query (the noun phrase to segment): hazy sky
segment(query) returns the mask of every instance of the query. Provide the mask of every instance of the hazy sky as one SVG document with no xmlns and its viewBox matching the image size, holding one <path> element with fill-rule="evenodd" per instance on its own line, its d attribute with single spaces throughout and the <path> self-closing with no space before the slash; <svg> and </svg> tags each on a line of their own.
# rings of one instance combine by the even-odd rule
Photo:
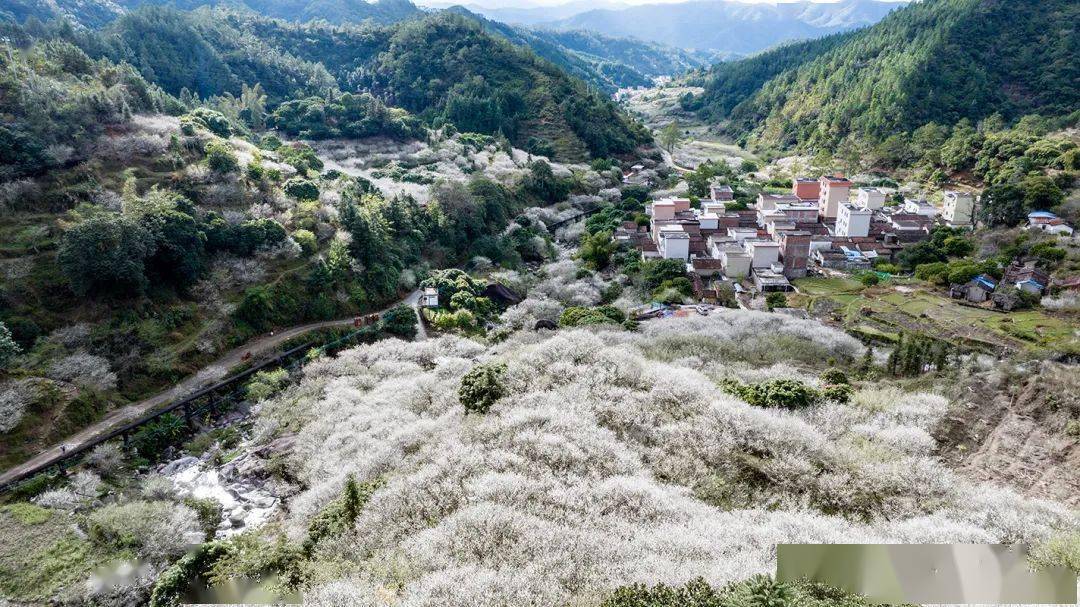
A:
<svg viewBox="0 0 1080 607">
<path fill-rule="evenodd" d="M 454 1 L 442 0 L 413 0 L 416 4 L 424 6 L 446 6 L 452 4 L 458 4 L 467 5 L 471 4 L 491 8 L 501 8 L 506 7 L 525 8 L 571 4 L 591 4 L 599 8 L 622 4 L 626 5 L 633 4 L 653 4 L 669 2 L 683 2 L 688 0 L 600 0 L 592 2 L 585 0 L 461 0 Z M 736 0 L 741 2 L 756 3 L 777 3 L 777 0 Z M 810 0 L 817 2 L 835 2 L 840 0 Z M 783 1 L 798 1 L 796 0 L 779 0 Z"/>
</svg>

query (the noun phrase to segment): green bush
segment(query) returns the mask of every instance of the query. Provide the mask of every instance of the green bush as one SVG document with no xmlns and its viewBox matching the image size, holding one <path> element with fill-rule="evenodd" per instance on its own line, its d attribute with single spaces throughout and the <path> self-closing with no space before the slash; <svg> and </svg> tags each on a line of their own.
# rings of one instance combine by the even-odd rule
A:
<svg viewBox="0 0 1080 607">
<path fill-rule="evenodd" d="M 207 541 L 212 540 L 216 533 L 217 527 L 221 521 L 223 510 L 222 506 L 217 500 L 210 498 L 198 498 L 189 496 L 183 499 L 182 503 L 192 509 L 197 515 L 200 525 L 204 532 L 204 536 Z"/>
<path fill-rule="evenodd" d="M 247 399 L 253 402 L 259 402 L 266 399 L 280 391 L 289 380 L 289 374 L 287 370 L 283 369 L 277 369 L 269 371 L 258 371 L 249 382 L 245 388 Z"/>
<path fill-rule="evenodd" d="M 307 554 L 311 554 L 320 541 L 343 534 L 354 525 L 356 520 L 373 493 L 384 484 L 381 479 L 359 484 L 351 474 L 347 478 L 341 496 L 333 501 L 321 510 L 309 523 L 307 534 L 303 542 L 302 549 Z"/>
<path fill-rule="evenodd" d="M 318 199 L 320 192 L 318 186 L 310 180 L 298 177 L 294 177 L 287 180 L 283 187 L 283 191 L 288 195 L 298 200 L 314 200 Z"/>
<path fill-rule="evenodd" d="M 224 542 L 210 542 L 199 546 L 193 551 L 182 557 L 163 572 L 155 582 L 148 605 L 152 607 L 174 607 L 178 605 L 188 589 L 197 578 L 204 576 L 211 565 L 226 553 L 226 548 Z"/>
<path fill-rule="evenodd" d="M 411 338 L 416 335 L 418 322 L 415 311 L 411 306 L 404 304 L 400 304 L 392 308 L 382 315 L 383 327 L 385 331 L 393 335 L 406 338 Z"/>
<path fill-rule="evenodd" d="M 755 384 L 744 384 L 736 380 L 723 380 L 720 388 L 754 406 L 765 407 L 775 407 L 791 409 L 805 408 L 818 402 L 822 397 L 821 393 L 800 381 L 788 379 L 777 379 Z"/>
<path fill-rule="evenodd" d="M 781 292 L 771 292 L 766 295 L 766 305 L 768 310 L 771 311 L 776 308 L 784 308 L 788 307 L 788 303 L 786 295 Z"/>
<path fill-rule="evenodd" d="M 849 380 L 846 374 L 839 369 L 832 368 L 827 370 L 821 374 L 820 378 L 823 383 L 827 385 L 833 385 L 850 384 Z"/>
<path fill-rule="evenodd" d="M 305 255 L 309 256 L 316 252 L 318 248 L 318 243 L 315 234 L 309 230 L 305 229 L 297 229 L 292 235 L 293 240 L 299 244 L 304 254 Z"/>
<path fill-rule="evenodd" d="M 851 385 L 845 384 L 838 384 L 836 385 L 829 385 L 824 387 L 821 392 L 821 399 L 841 403 L 848 403 L 854 391 Z"/>
<path fill-rule="evenodd" d="M 503 364 L 481 364 L 474 367 L 462 378 L 459 389 L 459 400 L 468 412 L 484 414 L 488 412 L 493 404 L 501 398 L 507 395 L 507 390 L 502 381 L 507 367 Z"/>
<path fill-rule="evenodd" d="M 228 143 L 217 141 L 212 141 L 207 143 L 204 149 L 207 166 L 215 172 L 224 174 L 234 172 L 239 169 L 239 161 L 232 148 Z"/>
<path fill-rule="evenodd" d="M 219 112 L 208 108 L 201 107 L 193 110 L 188 114 L 181 118 L 181 124 L 195 124 L 207 129 L 219 137 L 227 138 L 233 134 L 227 118 Z"/>
<path fill-rule="evenodd" d="M 621 324 L 626 320 L 625 313 L 611 305 L 605 305 L 593 308 L 573 306 L 565 309 L 560 316 L 559 325 L 567 328 L 571 327 L 604 324 Z"/>
<path fill-rule="evenodd" d="M 64 234 L 58 250 L 57 261 L 76 294 L 82 296 L 93 293 L 121 296 L 139 295 L 146 288 L 145 263 L 153 245 L 153 238 L 140 224 L 116 215 L 102 214 L 90 218 L 74 226 Z"/>
</svg>

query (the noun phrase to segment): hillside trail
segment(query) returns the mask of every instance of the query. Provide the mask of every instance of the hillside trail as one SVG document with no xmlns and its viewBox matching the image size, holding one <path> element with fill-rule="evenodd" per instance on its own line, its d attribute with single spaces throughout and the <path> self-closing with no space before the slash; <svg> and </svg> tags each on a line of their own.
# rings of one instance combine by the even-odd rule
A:
<svg viewBox="0 0 1080 607">
<path fill-rule="evenodd" d="M 42 451 L 29 460 L 0 473 L 0 483 L 6 482 L 27 470 L 46 465 L 60 458 L 66 451 L 78 448 L 89 443 L 122 425 L 135 420 L 153 410 L 194 392 L 211 382 L 223 378 L 228 371 L 250 358 L 257 358 L 275 349 L 285 342 L 311 331 L 353 325 L 353 317 L 342 319 L 310 323 L 272 332 L 227 352 L 195 373 L 182 380 L 169 389 L 114 410 L 97 422 Z M 421 291 L 415 290 L 400 300 L 376 313 L 381 314 L 402 303 L 409 305 L 416 311 L 418 318 L 418 331 L 416 339 L 421 340 L 428 338 L 423 323 L 419 321 L 419 304 Z M 221 375 L 213 373 L 217 369 Z"/>
</svg>

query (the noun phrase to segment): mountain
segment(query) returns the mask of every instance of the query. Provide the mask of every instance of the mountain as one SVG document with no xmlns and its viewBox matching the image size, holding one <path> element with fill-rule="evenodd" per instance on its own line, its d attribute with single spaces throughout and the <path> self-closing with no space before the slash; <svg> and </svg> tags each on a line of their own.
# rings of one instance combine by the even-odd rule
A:
<svg viewBox="0 0 1080 607">
<path fill-rule="evenodd" d="M 202 98 L 224 95 L 240 96 L 244 85 L 261 84 L 271 107 L 289 100 L 348 92 L 370 92 L 390 106 L 402 108 L 434 124 L 452 123 L 460 130 L 493 135 L 501 133 L 517 146 L 531 149 L 546 141 L 560 158 L 576 160 L 629 152 L 649 136 L 604 96 L 537 55 L 488 32 L 474 20 L 447 11 L 387 26 L 372 24 L 336 26 L 318 22 L 298 24 L 222 9 L 201 9 L 190 12 L 161 7 L 142 7 L 123 16 L 103 31 L 72 34 L 87 54 L 133 65 L 143 77 L 175 96 L 193 95 Z"/>
<path fill-rule="evenodd" d="M 1008 119 L 1035 112 L 1058 117 L 1080 108 L 1080 62 L 1079 4 L 1073 0 L 925 0 L 892 13 L 876 25 L 841 37 L 776 49 L 753 58 L 714 68 L 702 99 L 702 112 L 714 119 L 728 119 L 727 129 L 760 145 L 776 147 L 836 147 L 845 137 L 876 141 L 896 133 L 908 133 L 929 122 L 950 125 L 962 119 L 977 120 L 998 113 Z"/>
<path fill-rule="evenodd" d="M 708 57 L 660 44 L 625 38 L 613 38 L 586 31 L 564 31 L 537 29 L 507 24 L 484 18 L 459 5 L 445 10 L 466 16 L 479 22 L 487 31 L 500 36 L 517 45 L 527 47 L 543 58 L 553 63 L 568 73 L 583 80 L 604 92 L 610 94 L 623 87 L 650 86 L 653 77 L 675 75 L 707 64 Z"/>
<path fill-rule="evenodd" d="M 895 8 L 904 6 L 905 2 L 881 2 L 874 0 L 843 0 L 833 3 L 812 2 L 807 0 L 769 4 L 740 2 L 736 0 L 696 0 L 682 3 L 641 5 L 623 8 L 590 10 L 567 18 L 543 22 L 537 25 L 562 30 L 587 30 L 609 36 L 638 38 L 687 49 L 710 50 L 744 55 L 758 52 L 786 41 L 814 38 L 875 23 Z"/>
<path fill-rule="evenodd" d="M 627 4 L 620 2 L 588 0 L 575 0 L 552 6 L 507 6 L 491 7 L 472 3 L 465 5 L 468 10 L 494 20 L 510 24 L 532 26 L 549 22 L 553 20 L 567 19 L 582 13 L 599 9 L 619 10 L 627 7 Z"/>
<path fill-rule="evenodd" d="M 369 21 L 387 25 L 424 13 L 408 0 L 377 0 L 373 2 L 362 0 L 77 0 L 8 0 L 6 9 L 0 5 L 0 18 L 20 22 L 31 16 L 43 21 L 63 16 L 89 27 L 100 27 L 116 19 L 126 12 L 144 5 L 168 6 L 183 10 L 191 10 L 204 6 L 220 6 L 251 11 L 264 16 L 294 21 L 325 20 L 335 24 Z"/>
</svg>

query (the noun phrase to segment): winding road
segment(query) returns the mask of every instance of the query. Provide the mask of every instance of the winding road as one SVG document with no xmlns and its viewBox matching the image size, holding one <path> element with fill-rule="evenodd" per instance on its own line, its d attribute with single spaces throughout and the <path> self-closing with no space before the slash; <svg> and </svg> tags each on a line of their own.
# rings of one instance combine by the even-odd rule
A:
<svg viewBox="0 0 1080 607">
<path fill-rule="evenodd" d="M 230 370 L 244 362 L 246 354 L 250 353 L 252 357 L 257 358 L 275 350 L 286 341 L 315 330 L 352 325 L 353 317 L 343 319 L 318 322 L 292 327 L 263 336 L 227 352 L 198 372 L 182 380 L 170 389 L 112 411 L 107 416 L 90 426 L 39 453 L 29 460 L 0 473 L 0 484 L 5 482 L 32 468 L 46 465 L 59 458 L 66 449 L 74 449 L 86 444 L 122 425 L 135 420 L 155 409 L 194 392 L 206 385 L 225 377 Z M 381 314 L 402 303 L 410 305 L 418 314 L 418 331 L 416 339 L 422 340 L 427 338 L 423 323 L 419 321 L 419 304 L 421 291 L 415 290 L 403 299 L 377 313 Z"/>
</svg>

